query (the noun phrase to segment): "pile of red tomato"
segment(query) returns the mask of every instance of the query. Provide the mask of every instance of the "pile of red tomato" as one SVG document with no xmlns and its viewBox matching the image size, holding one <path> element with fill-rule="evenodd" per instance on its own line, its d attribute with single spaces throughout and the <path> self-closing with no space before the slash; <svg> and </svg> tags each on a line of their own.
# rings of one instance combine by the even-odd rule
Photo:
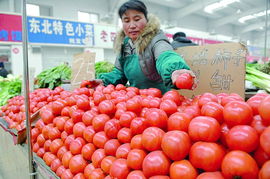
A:
<svg viewBox="0 0 270 179">
<path fill-rule="evenodd" d="M 134 87 L 126 87 L 122 85 L 108 85 L 107 87 L 99 86 L 95 89 L 81 88 L 76 89 L 72 92 L 63 91 L 59 93 L 58 99 L 41 108 L 40 113 L 41 119 L 37 121 L 35 127 L 31 130 L 33 151 L 62 179 L 73 178 L 110 178 L 127 179 L 140 178 L 163 179 L 196 178 L 200 179 L 207 178 L 227 178 L 242 177 L 242 179 L 252 179 L 258 178 L 265 179 L 270 177 L 270 94 L 257 94 L 245 102 L 239 95 L 222 93 L 216 95 L 209 93 L 205 93 L 192 99 L 185 98 L 176 91 L 169 91 L 162 96 L 160 90 L 153 88 L 140 90 Z"/>
<path fill-rule="evenodd" d="M 12 129 L 17 129 L 15 130 L 19 131 L 25 128 L 25 116 L 24 97 L 22 96 L 16 96 L 16 97 L 9 99 L 7 104 L 6 105 L 1 107 L 0 112 L 0 117 L 3 116 L 3 117 L 6 121 L 8 123 L 8 127 Z M 54 101 L 60 97 L 60 91 L 61 93 L 64 89 L 60 87 L 56 87 L 54 90 L 48 89 L 47 88 L 39 89 L 34 90 L 33 92 L 29 94 L 30 106 L 30 113 L 31 115 L 37 111 L 42 107 L 51 102 Z"/>
</svg>

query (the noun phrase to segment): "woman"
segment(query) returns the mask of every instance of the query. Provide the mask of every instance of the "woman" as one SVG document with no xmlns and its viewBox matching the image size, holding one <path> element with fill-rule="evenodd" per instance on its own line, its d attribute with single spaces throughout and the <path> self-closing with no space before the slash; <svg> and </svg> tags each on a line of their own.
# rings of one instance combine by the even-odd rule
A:
<svg viewBox="0 0 270 179">
<path fill-rule="evenodd" d="M 130 85 L 141 89 L 148 88 L 158 88 L 164 93 L 172 88 L 179 74 L 187 72 L 188 73 L 195 77 L 189 67 L 185 62 L 178 54 L 174 52 L 172 47 L 166 36 L 160 29 L 160 25 L 158 19 L 152 15 L 148 15 L 146 7 L 144 3 L 138 0 L 129 0 L 120 7 L 118 12 L 123 24 L 123 29 L 118 34 L 114 45 L 118 53 L 118 56 L 115 63 L 115 67 L 113 72 L 101 74 L 98 78 L 101 80 L 95 80 L 95 82 L 104 84 L 105 86 L 109 84 L 117 85 L 118 84 L 126 84 L 128 80 Z"/>
</svg>

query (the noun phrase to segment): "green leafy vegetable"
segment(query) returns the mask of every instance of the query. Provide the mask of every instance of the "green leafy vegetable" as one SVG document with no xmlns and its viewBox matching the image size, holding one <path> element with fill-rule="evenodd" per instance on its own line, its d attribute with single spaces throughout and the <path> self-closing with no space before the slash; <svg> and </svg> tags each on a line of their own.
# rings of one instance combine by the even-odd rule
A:
<svg viewBox="0 0 270 179">
<path fill-rule="evenodd" d="M 269 75 L 258 70 L 252 65 L 248 64 L 247 66 L 246 64 L 246 80 L 247 80 L 252 82 L 254 86 L 258 87 L 267 91 L 270 92 L 270 75 Z"/>
<path fill-rule="evenodd" d="M 9 99 L 13 97 L 21 94 L 22 82 L 20 78 L 18 77 L 14 77 L 14 76 L 9 74 L 7 77 L 7 78 L 0 77 L 0 106 L 2 106 L 6 104 L 8 100 Z"/>
<path fill-rule="evenodd" d="M 100 75 L 98 74 L 110 72 L 113 70 L 114 66 L 112 63 L 105 61 L 102 61 L 95 63 L 95 76 L 96 78 Z"/>
<path fill-rule="evenodd" d="M 48 88 L 53 89 L 56 87 L 61 85 L 64 79 L 65 80 L 70 80 L 71 76 L 71 68 L 64 64 L 63 64 L 56 67 L 49 69 L 46 70 L 40 73 L 37 77 L 37 84 L 38 88 Z"/>
</svg>

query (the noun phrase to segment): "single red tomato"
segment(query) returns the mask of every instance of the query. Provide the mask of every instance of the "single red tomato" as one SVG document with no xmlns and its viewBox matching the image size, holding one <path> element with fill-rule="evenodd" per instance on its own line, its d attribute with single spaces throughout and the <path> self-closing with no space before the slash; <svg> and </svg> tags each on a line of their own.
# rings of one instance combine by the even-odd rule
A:
<svg viewBox="0 0 270 179">
<path fill-rule="evenodd" d="M 183 131 L 187 132 L 188 131 L 188 127 L 190 123 L 191 119 L 189 116 L 184 113 L 177 112 L 173 114 L 169 117 L 167 122 L 168 126 L 168 131 L 177 130 Z"/>
<path fill-rule="evenodd" d="M 40 148 L 38 144 L 39 143 L 34 143 L 33 148 L 32 146 L 33 152 L 37 153 L 38 149 Z"/>
<path fill-rule="evenodd" d="M 92 121 L 93 119 L 96 115 L 93 111 L 89 110 L 85 112 L 82 117 L 82 122 L 87 126 L 88 126 L 92 125 Z"/>
<path fill-rule="evenodd" d="M 95 135 L 95 131 L 93 127 L 91 126 L 89 126 L 85 128 L 83 132 L 83 137 L 87 142 L 92 143 L 94 135 Z"/>
<path fill-rule="evenodd" d="M 66 134 L 72 134 L 73 133 L 73 129 L 74 123 L 72 119 L 70 119 L 66 121 L 64 125 L 64 131 L 68 133 Z"/>
<path fill-rule="evenodd" d="M 44 138 L 43 134 L 39 134 L 37 138 L 37 142 L 39 146 L 39 147 L 43 147 L 44 144 L 46 139 Z"/>
<path fill-rule="evenodd" d="M 161 143 L 163 136 L 166 133 L 163 130 L 157 127 L 150 127 L 146 129 L 145 129 L 142 135 L 142 146 L 149 151 L 153 151 L 161 149 Z"/>
<path fill-rule="evenodd" d="M 66 147 L 67 146 L 63 146 L 59 148 L 57 152 L 57 156 L 61 161 L 62 159 L 62 158 L 65 152 L 66 153 L 68 151 Z"/>
<path fill-rule="evenodd" d="M 134 170 L 132 171 L 128 174 L 127 179 L 146 179 L 146 178 L 141 170 Z"/>
<path fill-rule="evenodd" d="M 70 146 L 70 144 L 74 139 L 75 141 L 75 139 L 74 135 L 71 135 L 67 136 L 67 137 L 64 143 L 67 149 L 69 150 Z"/>
<path fill-rule="evenodd" d="M 137 134 L 139 135 L 134 135 L 136 136 L 132 137 L 130 145 L 131 147 L 131 149 L 143 149 L 142 142 L 142 134 Z"/>
<path fill-rule="evenodd" d="M 124 127 L 130 127 L 130 124 L 133 119 L 137 116 L 134 112 L 130 111 L 126 111 L 128 112 L 125 112 L 120 116 L 119 121 L 121 126 Z"/>
<path fill-rule="evenodd" d="M 83 133 L 86 128 L 85 124 L 83 122 L 80 122 L 76 123 L 73 127 L 73 133 L 75 137 L 83 137 Z"/>
<path fill-rule="evenodd" d="M 166 99 L 167 100 L 163 100 L 160 104 L 160 109 L 164 111 L 169 115 L 173 114 L 173 113 L 177 112 L 177 107 L 176 103 L 172 100 Z"/>
<path fill-rule="evenodd" d="M 270 156 L 268 156 L 266 152 L 259 146 L 258 148 L 254 153 L 253 157 L 256 161 L 259 167 L 261 168 L 264 163 L 269 160 L 270 160 Z"/>
<path fill-rule="evenodd" d="M 90 103 L 88 99 L 80 96 L 78 96 L 78 100 L 77 98 L 76 104 L 78 107 L 80 109 L 84 111 L 86 111 L 90 109 Z"/>
<path fill-rule="evenodd" d="M 84 169 L 87 165 L 87 163 L 85 159 L 84 159 L 82 155 L 76 155 L 72 157 L 69 162 L 69 168 L 72 173 L 72 174 L 76 174 L 84 171 Z"/>
<path fill-rule="evenodd" d="M 265 162 L 261 169 L 260 168 L 259 175 L 259 179 L 269 179 L 270 177 L 270 160 L 266 162 Z"/>
<path fill-rule="evenodd" d="M 101 163 L 103 159 L 104 158 L 106 157 L 105 152 L 105 150 L 103 149 L 97 149 L 93 154 L 91 158 L 92 162 L 92 165 L 93 163 L 94 167 L 99 168 L 101 167 Z"/>
<path fill-rule="evenodd" d="M 122 84 L 118 84 L 115 86 L 115 90 L 119 91 L 123 90 L 127 89 L 125 88 L 127 87 Z"/>
<path fill-rule="evenodd" d="M 118 148 L 121 144 L 120 143 L 117 139 L 111 139 L 109 140 L 105 143 L 104 148 L 106 155 L 116 156 L 115 155 Z"/>
<path fill-rule="evenodd" d="M 199 105 L 190 105 L 192 106 L 187 106 L 186 109 L 185 107 L 183 112 L 191 118 L 194 118 L 201 115 L 201 111 L 199 107 L 197 106 Z"/>
<path fill-rule="evenodd" d="M 268 155 L 270 156 L 270 126 L 266 128 L 263 132 L 260 137 L 260 145 L 262 148 L 267 154 Z"/>
<path fill-rule="evenodd" d="M 229 129 L 227 124 L 225 123 L 224 122 L 221 126 L 221 132 L 220 141 L 222 145 L 223 143 L 223 146 L 227 147 L 226 137 L 230 129 Z"/>
<path fill-rule="evenodd" d="M 205 171 L 209 171 L 210 172 L 219 170 L 221 166 L 221 163 L 225 154 L 225 150 L 219 145 L 217 143 L 207 142 L 195 142 L 191 147 L 189 155 L 189 159 L 192 165 L 197 168 L 202 169 Z"/>
<path fill-rule="evenodd" d="M 84 111 L 80 109 L 78 109 L 71 111 L 71 114 L 70 115 L 74 123 L 81 122 L 82 121 L 82 117 L 84 113 Z"/>
<path fill-rule="evenodd" d="M 148 126 L 158 127 L 163 129 L 167 129 L 167 123 L 168 117 L 167 115 L 163 110 L 155 108 L 153 108 L 149 109 L 146 113 L 146 116 L 145 117 L 148 124 Z"/>
<path fill-rule="evenodd" d="M 152 176 L 159 175 L 167 175 L 169 174 L 170 162 L 170 161 L 165 154 L 161 151 L 157 150 L 157 151 L 150 152 L 144 159 L 143 161 L 143 165 L 142 166 L 144 175 L 148 178 Z"/>
<path fill-rule="evenodd" d="M 76 155 L 81 153 L 82 148 L 85 144 L 84 138 L 83 140 L 81 137 L 77 137 L 76 139 L 71 141 L 69 148 L 69 149 L 73 155 Z"/>
<path fill-rule="evenodd" d="M 104 131 L 107 137 L 111 139 L 116 138 L 117 138 L 118 131 L 122 128 L 121 127 L 119 122 L 120 121 L 116 119 L 112 119 L 106 122 L 104 127 Z"/>
<path fill-rule="evenodd" d="M 269 109 L 270 103 L 270 95 L 268 95 L 259 105 L 258 110 L 261 117 L 263 121 L 263 123 L 266 123 L 264 124 L 269 125 L 270 123 L 270 107 Z"/>
<path fill-rule="evenodd" d="M 39 114 L 41 118 L 45 124 L 49 124 L 53 122 L 54 117 L 55 117 L 51 108 L 49 107 L 45 107 L 47 108 L 41 108 L 40 112 Z"/>
<path fill-rule="evenodd" d="M 130 143 L 132 137 L 131 130 L 132 129 L 128 128 L 124 127 L 125 128 L 120 129 L 117 135 L 117 137 L 119 141 L 119 142 L 124 143 Z"/>
<path fill-rule="evenodd" d="M 63 141 L 60 139 L 56 139 L 52 141 L 50 146 L 50 150 L 53 154 L 57 154 L 58 150 L 64 145 Z"/>
<path fill-rule="evenodd" d="M 46 152 L 51 152 L 50 149 L 50 148 L 52 141 L 49 139 L 45 141 L 43 147 L 44 148 Z"/>
<path fill-rule="evenodd" d="M 37 156 L 39 156 L 40 158 L 44 158 L 43 157 L 45 153 L 45 149 L 41 147 L 40 147 L 37 152 Z"/>
<path fill-rule="evenodd" d="M 259 106 L 262 101 L 267 95 L 265 96 L 259 95 L 255 95 L 253 96 L 247 100 L 247 104 L 249 104 L 249 105 L 252 109 L 253 110 L 253 114 L 255 115 L 259 114 L 258 109 Z"/>
<path fill-rule="evenodd" d="M 118 159 L 114 161 L 111 166 L 110 171 L 110 176 L 111 176 L 118 179 L 126 179 L 128 175 L 130 170 L 129 170 L 126 159 Z"/>
<path fill-rule="evenodd" d="M 61 133 L 58 129 L 57 127 L 54 127 L 50 129 L 48 135 L 49 139 L 52 140 L 59 138 L 61 138 Z"/>
<path fill-rule="evenodd" d="M 61 179 L 70 179 L 74 177 L 75 176 L 71 173 L 70 169 L 66 169 L 66 171 L 65 169 L 61 175 Z"/>
<path fill-rule="evenodd" d="M 208 116 L 214 118 L 221 124 L 222 124 L 223 120 L 223 106 L 222 106 L 216 102 L 209 102 L 205 104 L 204 104 L 201 109 L 201 115 L 206 116 Z"/>
<path fill-rule="evenodd" d="M 181 161 L 176 161 L 171 164 L 170 169 L 170 178 L 173 179 L 178 179 L 183 178 L 188 179 L 192 179 L 196 178 L 198 174 L 196 170 L 188 160 L 179 160 Z"/>
<path fill-rule="evenodd" d="M 140 112 L 142 109 L 142 104 L 141 99 L 132 98 L 128 100 L 127 99 L 126 106 L 127 110 L 130 111 L 134 112 L 135 113 L 140 113 Z"/>
<path fill-rule="evenodd" d="M 217 171 L 215 172 L 204 172 L 199 175 L 196 179 L 224 179 L 224 178 L 221 172 Z"/>
<path fill-rule="evenodd" d="M 62 132 L 63 130 L 64 132 L 64 127 L 65 123 L 69 118 L 65 116 L 60 116 L 58 117 L 57 117 L 53 120 L 55 121 L 55 125 L 58 129 L 58 130 Z"/>
<path fill-rule="evenodd" d="M 259 176 L 258 175 L 259 170 L 255 160 L 247 153 L 243 151 L 235 150 L 226 154 L 222 162 L 221 169 L 222 173 L 225 178 L 229 178 L 240 177 L 243 179 L 255 179 Z"/>
<path fill-rule="evenodd" d="M 149 100 L 149 105 L 148 103 L 149 108 L 159 108 L 161 102 L 161 98 L 149 96 L 147 97 Z"/>
<path fill-rule="evenodd" d="M 247 125 L 238 125 L 231 128 L 226 136 L 226 142 L 230 150 L 240 150 L 244 151 L 248 153 L 253 151 L 258 147 L 259 143 L 259 137 L 255 129 Z"/>
<path fill-rule="evenodd" d="M 81 153 L 84 159 L 87 160 L 91 160 L 91 158 L 93 154 L 96 149 L 94 145 L 91 143 L 89 143 L 85 145 L 82 147 Z"/>
<path fill-rule="evenodd" d="M 252 127 L 256 130 L 259 135 L 262 133 L 267 126 L 264 124 L 262 119 L 260 115 L 255 115 L 253 118 L 253 119 L 250 125 Z"/>
<path fill-rule="evenodd" d="M 103 171 L 104 172 L 107 174 L 109 174 L 112 163 L 116 160 L 116 158 L 112 156 L 107 156 L 102 160 L 101 164 L 101 168 Z"/>
<path fill-rule="evenodd" d="M 194 85 L 193 77 L 188 73 L 182 73 L 184 74 L 180 74 L 177 78 L 175 84 L 177 88 L 182 89 L 192 89 L 193 83 Z"/>
<path fill-rule="evenodd" d="M 105 143 L 109 140 L 104 131 L 99 131 L 101 132 L 96 133 L 93 138 L 93 143 L 96 147 L 100 148 L 104 148 Z"/>
<path fill-rule="evenodd" d="M 78 173 L 72 178 L 75 179 L 85 179 L 84 174 L 82 173 Z"/>
<path fill-rule="evenodd" d="M 43 154 L 43 159 L 48 167 L 49 166 L 50 166 L 53 160 L 55 160 L 57 158 L 56 155 L 55 155 L 50 152 L 45 152 L 44 156 Z"/>
<path fill-rule="evenodd" d="M 103 131 L 104 129 L 105 123 L 110 120 L 110 117 L 106 114 L 100 114 L 96 116 L 95 116 L 92 121 L 92 125 L 94 129 L 96 132 Z"/>
<path fill-rule="evenodd" d="M 101 102 L 100 102 L 98 106 L 98 108 L 100 112 L 100 113 L 105 114 L 109 114 L 107 115 L 114 114 L 116 110 L 115 104 L 110 100 L 105 100 Z"/>
<path fill-rule="evenodd" d="M 56 116 L 61 114 L 61 112 L 63 109 L 67 104 L 67 102 L 61 99 L 59 99 L 53 102 L 52 103 L 52 111 L 55 116 L 56 114 Z"/>
<path fill-rule="evenodd" d="M 124 158 L 126 159 L 128 155 L 128 154 L 130 151 L 131 150 L 130 145 L 129 143 L 126 143 L 121 145 L 117 148 L 115 156 L 117 157 L 115 158 Z"/>
<path fill-rule="evenodd" d="M 60 167 L 62 165 L 61 161 L 57 158 L 53 160 L 50 166 L 51 170 L 54 172 L 56 172 L 59 166 Z"/>
<path fill-rule="evenodd" d="M 232 127 L 236 125 L 249 125 L 252 121 L 253 117 L 253 113 L 251 108 L 246 102 L 240 101 L 232 101 L 225 105 L 224 108 L 223 112 L 224 122 L 230 127 Z"/>
<path fill-rule="evenodd" d="M 165 133 L 162 139 L 161 146 L 161 147 L 163 151 L 171 160 L 175 160 L 176 161 L 184 159 L 188 154 L 191 146 L 191 142 L 189 137 L 187 133 L 182 131 L 170 131 L 166 133 Z"/>
<path fill-rule="evenodd" d="M 211 117 L 205 116 L 199 116 L 192 119 L 189 125 L 188 132 L 189 135 L 192 140 L 193 141 L 197 141 L 214 142 L 218 140 L 221 134 L 221 129 L 220 125 L 217 120 Z"/>
<path fill-rule="evenodd" d="M 132 169 L 137 170 L 142 169 L 142 164 L 144 159 L 147 154 L 144 150 L 138 149 L 134 149 L 132 150 L 128 153 L 127 160 L 128 167 Z"/>
<path fill-rule="evenodd" d="M 95 168 L 92 163 L 91 163 L 87 165 L 84 170 L 84 174 L 85 178 L 87 178 L 88 179 L 91 173 Z"/>
<path fill-rule="evenodd" d="M 49 139 L 49 133 L 50 131 L 53 127 L 53 125 L 51 124 L 47 125 L 45 125 L 42 129 L 41 131 L 43 135 L 43 136 L 45 139 Z"/>
<path fill-rule="evenodd" d="M 147 95 L 150 96 L 161 98 L 162 96 L 162 94 L 161 90 L 160 90 L 156 88 L 151 88 L 147 89 Z"/>
<path fill-rule="evenodd" d="M 143 132 L 148 126 L 146 119 L 142 117 L 137 117 L 135 118 L 131 121 L 130 128 L 132 136 L 133 135 L 144 133 Z"/>
<path fill-rule="evenodd" d="M 217 104 L 218 100 L 217 96 L 211 93 L 205 93 L 201 95 L 198 100 L 198 104 L 200 108 L 204 105 L 208 103 L 209 102 L 216 102 Z"/>
<path fill-rule="evenodd" d="M 99 168 L 94 169 L 90 174 L 89 177 L 91 179 L 93 178 L 94 179 L 104 179 L 105 176 L 103 171 Z"/>
<path fill-rule="evenodd" d="M 229 95 L 227 96 L 226 96 L 222 98 L 220 103 L 221 103 L 222 106 L 226 106 L 229 102 L 236 101 L 240 101 L 244 102 L 243 98 L 238 95 Z"/>
</svg>

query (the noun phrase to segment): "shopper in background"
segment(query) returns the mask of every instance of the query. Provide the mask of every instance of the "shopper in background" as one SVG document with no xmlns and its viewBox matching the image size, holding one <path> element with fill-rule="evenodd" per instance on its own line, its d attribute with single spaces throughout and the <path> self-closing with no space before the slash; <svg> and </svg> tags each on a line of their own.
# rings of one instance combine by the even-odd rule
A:
<svg viewBox="0 0 270 179">
<path fill-rule="evenodd" d="M 160 29 L 160 24 L 158 19 L 153 15 L 148 15 L 147 9 L 144 3 L 138 0 L 129 0 L 120 6 L 118 13 L 122 21 L 123 28 L 116 37 L 114 47 L 118 54 L 115 64 L 115 67 L 112 72 L 106 73 L 99 75 L 99 80 L 93 80 L 93 84 L 104 84 L 105 86 L 111 84 L 115 85 L 120 84 L 126 84 L 128 81 L 130 85 L 141 89 L 150 88 L 158 88 L 164 93 L 173 87 L 178 76 L 183 73 L 190 73 L 195 78 L 194 74 L 186 63 L 173 49 L 165 34 Z"/>
<path fill-rule="evenodd" d="M 8 73 L 6 69 L 4 67 L 4 63 L 2 62 L 0 62 L 0 76 L 4 77 L 5 79 L 7 77 Z"/>
<path fill-rule="evenodd" d="M 173 40 L 172 45 L 173 49 L 176 49 L 180 47 L 189 46 L 195 46 L 198 44 L 193 43 L 191 40 L 186 38 L 186 34 L 183 32 L 178 32 L 173 35 Z"/>
</svg>

